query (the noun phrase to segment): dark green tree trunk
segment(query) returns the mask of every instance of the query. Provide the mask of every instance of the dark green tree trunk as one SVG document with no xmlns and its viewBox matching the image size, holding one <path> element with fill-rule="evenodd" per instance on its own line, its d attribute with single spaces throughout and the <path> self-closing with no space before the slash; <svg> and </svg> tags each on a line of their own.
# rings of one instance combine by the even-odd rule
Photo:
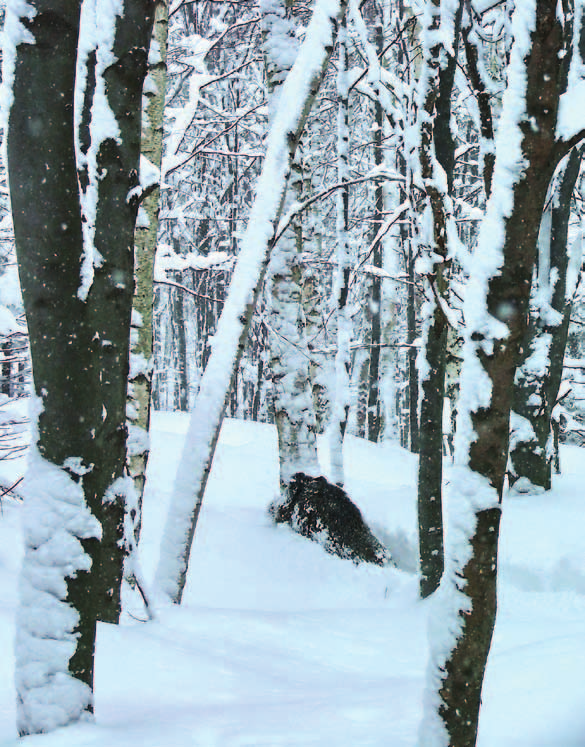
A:
<svg viewBox="0 0 585 747">
<path fill-rule="evenodd" d="M 453 179 L 455 145 L 451 130 L 451 98 L 457 61 L 458 39 L 462 8 L 461 2 L 454 18 L 453 54 L 449 54 L 441 43 L 431 47 L 427 61 L 428 89 L 424 105 L 425 118 L 422 125 L 420 157 L 422 174 L 433 219 L 433 231 L 431 247 L 434 258 L 432 275 L 425 279 L 429 303 L 434 304 L 426 333 L 424 352 L 426 367 L 421 383 L 422 392 L 419 440 L 418 507 L 420 573 L 420 591 L 423 598 L 429 596 L 439 585 L 444 568 L 442 494 L 443 415 L 445 389 L 445 373 L 448 323 L 442 303 L 447 305 L 449 263 L 448 224 L 451 218 L 448 205 Z M 440 1 L 431 3 L 435 12 L 429 30 L 432 34 L 440 20 L 439 12 Z M 446 192 L 439 187 L 440 179 L 434 161 L 435 156 L 446 176 Z M 447 65 L 441 66 L 441 57 L 447 57 Z"/>
<path fill-rule="evenodd" d="M 41 457 L 60 468 L 69 457 L 77 457 L 87 466 L 98 463 L 98 452 L 91 428 L 101 422 L 101 397 L 94 396 L 97 377 L 96 346 L 85 303 L 78 298 L 83 240 L 73 133 L 73 105 L 80 2 L 38 0 L 32 4 L 38 14 L 31 20 L 23 20 L 36 43 L 18 45 L 8 136 L 8 160 L 12 209 L 21 285 L 29 332 L 36 394 L 41 398 L 42 410 L 39 416 L 37 447 Z M 99 564 L 99 543 L 96 536 L 81 536 L 74 534 L 90 561 L 91 569 L 73 568 L 65 579 L 66 591 L 61 600 L 78 613 L 76 621 L 68 633 L 75 635 L 76 644 L 65 671 L 85 686 L 85 696 L 77 702 L 77 718 L 83 710 L 93 711 L 92 696 L 97 601 L 92 593 L 92 579 Z M 19 683 L 21 660 L 17 658 L 16 674 L 19 703 L 18 728 L 21 735 L 39 732 L 47 725 L 31 703 L 29 689 Z M 85 500 L 94 517 L 99 513 L 95 494 L 84 486 Z M 29 545 L 25 551 L 34 563 L 35 548 Z M 43 638 L 34 629 L 30 631 L 31 638 Z"/>
<path fill-rule="evenodd" d="M 374 443 L 378 442 L 380 433 L 380 389 L 379 385 L 380 371 L 381 315 L 381 279 L 377 276 L 373 276 L 371 287 L 371 342 L 369 372 L 369 381 L 367 411 L 367 438 Z M 381 166 L 383 162 L 383 111 L 380 102 L 375 103 L 375 115 L 376 129 L 374 133 L 374 162 L 376 166 Z M 377 182 L 375 190 L 375 208 L 372 232 L 375 238 L 383 224 L 383 214 L 384 206 L 383 183 Z M 372 257 L 372 264 L 376 267 L 382 267 L 382 243 L 379 239 L 374 246 Z M 377 46 L 380 52 L 383 46 L 383 28 L 380 20 L 377 32 Z"/>
<path fill-rule="evenodd" d="M 134 238 L 137 210 L 145 194 L 138 182 L 140 168 L 142 95 L 153 23 L 154 3 L 150 0 L 125 0 L 123 17 L 117 17 L 113 50 L 114 60 L 104 72 L 107 99 L 120 131 L 119 139 L 105 139 L 98 152 L 98 170 L 100 174 L 95 232 L 95 246 L 104 261 L 96 268 L 93 284 L 88 297 L 88 311 L 100 341 L 99 350 L 102 396 L 106 413 L 98 433 L 103 463 L 95 485 L 96 495 L 106 491 L 112 482 L 126 473 L 126 410 L 129 367 L 129 335 L 134 289 Z M 100 567 L 96 590 L 101 620 L 117 623 L 121 610 L 120 592 L 126 548 L 123 538 L 125 503 L 122 493 L 99 503 L 99 517 L 102 524 Z"/>
<path fill-rule="evenodd" d="M 41 404 L 36 447 L 45 467 L 82 496 L 78 521 L 67 521 L 68 510 L 54 511 L 55 502 L 66 501 L 64 496 L 40 490 L 33 471 L 29 478 L 34 500 L 64 523 L 54 531 L 68 533 L 74 546 L 84 551 L 77 567 L 64 565 L 64 595 L 58 604 L 71 611 L 71 628 L 50 636 L 34 625 L 20 634 L 37 639 L 76 641 L 62 672 L 77 682 L 67 692 L 76 701 L 53 709 L 39 709 L 36 688 L 18 675 L 27 658 L 17 661 L 20 733 L 27 735 L 75 721 L 92 708 L 93 668 L 96 618 L 118 621 L 123 557 L 123 523 L 126 493 L 116 479 L 123 476 L 126 454 L 126 399 L 130 315 L 133 287 L 133 232 L 138 201 L 128 195 L 136 185 L 140 147 L 140 108 L 152 19 L 150 0 L 127 0 L 123 17 L 116 19 L 114 61 L 103 73 L 108 101 L 119 128 L 119 138 L 103 140 L 96 158 L 100 175 L 94 244 L 104 261 L 95 267 L 92 285 L 82 282 L 84 243 L 74 135 L 73 103 L 81 3 L 71 0 L 34 0 L 35 17 L 20 19 L 36 42 L 17 46 L 14 92 L 8 131 L 8 164 L 18 262 L 29 332 L 36 393 Z M 32 534 L 26 549 L 24 576 L 34 585 L 34 578 L 26 573 L 27 564 L 42 562 L 42 551 Z M 48 685 L 55 672 L 48 660 Z"/>
</svg>

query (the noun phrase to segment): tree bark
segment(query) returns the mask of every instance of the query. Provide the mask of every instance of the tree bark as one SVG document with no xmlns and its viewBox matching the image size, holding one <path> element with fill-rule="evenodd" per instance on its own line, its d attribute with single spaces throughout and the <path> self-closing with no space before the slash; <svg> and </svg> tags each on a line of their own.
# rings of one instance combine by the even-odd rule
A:
<svg viewBox="0 0 585 747">
<path fill-rule="evenodd" d="M 88 310 L 99 341 L 98 360 L 102 375 L 100 379 L 104 409 L 101 416 L 102 426 L 95 438 L 99 441 L 102 465 L 100 477 L 92 471 L 90 481 L 96 478 L 95 491 L 102 496 L 112 483 L 126 474 L 126 446 L 127 428 L 126 409 L 128 388 L 130 329 L 134 287 L 134 237 L 137 211 L 143 195 L 138 180 L 140 166 L 142 94 L 152 30 L 154 6 L 152 0 L 125 0 L 124 15 L 116 17 L 112 62 L 103 73 L 107 100 L 120 132 L 119 139 L 108 138 L 101 143 L 97 156 L 99 180 L 94 246 L 104 260 L 95 268 L 93 283 L 87 299 Z M 128 548 L 124 538 L 125 497 L 118 494 L 100 503 L 99 516 L 102 526 L 100 569 L 94 592 L 98 599 L 101 621 L 118 623 L 121 608 L 120 593 L 124 561 Z"/>
<path fill-rule="evenodd" d="M 531 311 L 527 337 L 523 345 L 523 362 L 517 370 L 513 407 L 515 413 L 528 421 L 532 429 L 533 438 L 516 437 L 512 428 L 510 455 L 510 480 L 513 485 L 523 477 L 532 485 L 549 490 L 551 486 L 553 452 L 551 440 L 551 418 L 560 387 L 572 305 L 571 297 L 567 297 L 568 233 L 572 196 L 581 166 L 582 150 L 575 147 L 570 154 L 559 181 L 558 188 L 551 197 L 550 230 L 540 240 L 546 242 L 544 250 L 549 256 L 548 267 L 539 267 L 537 285 L 539 295 L 547 294 L 548 298 L 539 298 L 537 307 Z M 541 370 L 543 348 L 546 348 L 546 370 Z M 536 351 L 538 358 L 535 368 L 529 357 Z"/>
<path fill-rule="evenodd" d="M 406 258 L 408 281 L 407 307 L 406 311 L 407 323 L 408 361 L 408 442 L 409 450 L 413 453 L 418 453 L 419 441 L 418 394 L 418 374 L 416 365 L 417 349 L 414 344 L 417 337 L 416 308 L 416 297 L 413 248 L 412 243 L 412 238 L 409 233 L 409 228 L 401 226 L 403 244 L 406 244 Z"/>
<path fill-rule="evenodd" d="M 135 437 L 130 439 L 128 460 L 130 474 L 133 479 L 138 498 L 138 511 L 135 523 L 135 540 L 140 540 L 142 503 L 149 452 L 148 434 L 150 429 L 150 417 L 152 382 L 153 332 L 152 320 L 154 297 L 153 277 L 154 261 L 157 243 L 160 202 L 160 186 L 156 185 L 152 192 L 144 198 L 141 206 L 147 218 L 147 225 L 136 226 L 135 235 L 135 286 L 133 309 L 137 316 L 135 327 L 136 340 L 132 346 L 131 356 L 137 356 L 136 374 L 131 381 L 131 398 L 136 414 L 130 426 L 131 432 L 136 428 Z M 154 57 L 149 63 L 148 73 L 155 87 L 146 97 L 146 104 L 143 114 L 141 154 L 160 172 L 162 156 L 163 119 L 166 85 L 166 56 L 168 25 L 168 6 L 166 0 L 156 0 L 154 11 L 153 37 Z"/>
<path fill-rule="evenodd" d="M 274 248 L 271 263 L 268 268 L 267 293 L 269 318 L 270 366 L 273 377 L 274 409 L 278 437 L 281 493 L 282 501 L 287 497 L 292 476 L 299 472 L 314 476 L 319 474 L 316 437 L 317 427 L 310 373 L 311 360 L 301 311 L 302 283 L 301 257 L 303 250 L 303 227 L 301 214 L 296 214 Z M 295 38 L 295 25 L 292 12 L 292 4 L 283 2 L 279 4 L 270 3 L 263 19 L 263 39 L 270 107 L 274 116 L 281 92 L 282 85 L 292 65 L 298 45 Z M 291 166 L 289 181 L 290 198 L 285 199 L 284 212 L 293 200 L 300 203 L 303 199 L 304 183 L 302 163 L 302 143 L 300 143 Z M 282 56 L 282 49 L 287 46 L 291 49 L 288 56 Z"/>
<path fill-rule="evenodd" d="M 87 466 L 97 462 L 97 452 L 90 428 L 101 419 L 99 397 L 92 396 L 96 379 L 95 346 L 85 304 L 78 298 L 83 240 L 73 133 L 73 103 L 80 10 L 80 2 L 38 0 L 32 4 L 37 14 L 32 20 L 22 20 L 36 42 L 17 46 L 16 65 L 8 133 L 8 162 L 13 219 L 21 285 L 29 332 L 36 395 L 41 398 L 43 409 L 39 416 L 37 449 L 44 459 L 60 468 L 70 456 L 80 457 Z M 69 675 L 86 686 L 86 696 L 74 718 L 79 718 L 84 710 L 93 711 L 92 692 L 97 601 L 91 593 L 91 579 L 99 563 L 99 543 L 96 537 L 79 536 L 78 540 L 90 561 L 91 569 L 74 568 L 65 578 L 66 591 L 61 600 L 77 613 L 76 623 L 63 636 L 76 635 L 76 643 L 66 669 Z M 18 656 L 16 666 L 19 735 L 42 731 L 46 724 L 29 701 L 29 689 L 20 679 L 20 670 L 27 662 Z M 86 489 L 86 501 L 95 517 L 98 513 L 95 497 Z M 35 548 L 27 542 L 25 563 L 34 559 Z M 43 637 L 33 629 L 28 633 L 33 639 Z"/>
<path fill-rule="evenodd" d="M 442 499 L 443 419 L 445 388 L 445 372 L 448 324 L 443 305 L 447 305 L 449 262 L 450 192 L 452 188 L 454 164 L 454 141 L 451 131 L 451 100 L 456 66 L 462 7 L 461 1 L 453 17 L 453 52 L 449 53 L 442 42 L 429 48 L 423 81 L 426 77 L 427 93 L 424 102 L 420 152 L 421 170 L 433 223 L 430 240 L 432 255 L 432 273 L 425 278 L 429 318 L 427 322 L 424 349 L 425 366 L 421 379 L 422 392 L 419 440 L 418 508 L 420 571 L 420 594 L 424 599 L 438 588 L 444 567 Z M 434 0 L 430 5 L 429 37 L 438 30 L 440 21 L 440 0 Z M 447 64 L 441 65 L 441 57 L 447 57 Z M 435 159 L 444 171 L 440 174 Z"/>
<path fill-rule="evenodd" d="M 43 732 L 79 719 L 93 710 L 92 698 L 96 618 L 117 621 L 124 549 L 121 545 L 124 510 L 123 496 L 114 484 L 123 475 L 125 459 L 125 415 L 130 314 L 133 280 L 132 246 L 136 206 L 126 200 L 138 167 L 141 96 L 151 22 L 149 0 L 126 2 L 125 15 L 117 20 L 113 62 L 104 73 L 108 102 L 119 124 L 120 141 L 104 140 L 96 159 L 101 172 L 95 228 L 95 246 L 104 260 L 94 271 L 93 283 L 83 293 L 84 243 L 73 118 L 80 3 L 73 0 L 33 0 L 34 16 L 20 19 L 33 38 L 17 45 L 14 85 L 8 132 L 8 162 L 17 254 L 33 362 L 35 391 L 40 403 L 36 460 L 27 477 L 31 501 L 55 520 L 54 531 L 39 544 L 32 515 L 27 532 L 23 580 L 41 594 L 49 594 L 30 568 L 44 564 L 43 548 L 57 537 L 67 535 L 69 546 L 78 548 L 75 563 L 63 564 L 64 584 L 55 601 L 70 622 L 61 630 L 48 633 L 37 613 L 18 632 L 28 643 L 18 648 L 17 673 L 19 733 L 24 734 Z M 30 646 L 46 650 L 48 659 L 36 663 L 47 671 L 45 682 L 34 685 L 26 675 Z M 39 706 L 60 675 L 73 679 L 62 703 Z M 72 520 L 67 496 L 38 483 L 39 470 L 51 474 L 62 492 L 76 496 L 78 519 Z M 48 650 L 58 640 L 68 653 L 62 670 Z M 20 613 L 27 619 L 27 608 L 23 600 Z"/>
<path fill-rule="evenodd" d="M 369 369 L 369 381 L 367 411 L 367 439 L 377 444 L 380 434 L 380 355 L 381 333 L 381 278 L 374 275 L 371 286 L 371 343 Z M 382 149 L 383 141 L 383 111 L 380 103 L 376 102 L 375 106 L 374 163 L 378 168 L 382 165 L 384 158 Z M 375 209 L 372 229 L 373 237 L 377 235 L 383 224 L 384 198 L 384 188 L 382 182 L 378 181 L 375 188 Z M 372 264 L 376 267 L 382 267 L 382 243 L 380 239 L 375 245 L 372 256 Z M 383 26 L 380 18 L 377 30 L 377 48 L 381 53 L 383 46 Z"/>
<path fill-rule="evenodd" d="M 564 87 L 564 57 L 570 57 L 571 32 L 565 38 L 554 0 L 536 0 L 531 7 L 517 8 L 513 21 L 516 34 L 500 125 L 503 148 L 497 150 L 492 193 L 476 253 L 488 252 L 489 262 L 472 274 L 468 291 L 466 347 L 463 368 L 456 458 L 461 466 L 453 499 L 460 503 L 457 515 L 465 528 L 443 586 L 453 605 L 444 625 L 454 639 L 451 653 L 435 655 L 436 678 L 439 682 L 439 725 L 429 718 L 425 727 L 441 737 L 429 743 L 455 747 L 472 747 L 476 743 L 482 683 L 496 615 L 496 579 L 500 508 L 507 459 L 510 411 L 512 403 L 514 378 L 527 325 L 528 305 L 540 221 L 549 182 L 559 161 L 567 150 L 567 144 L 555 140 L 559 99 Z M 494 240 L 493 225 L 501 226 L 499 248 Z M 518 146 L 511 150 L 503 139 L 513 138 Z M 525 110 L 518 115 L 518 101 L 525 101 Z"/>
<path fill-rule="evenodd" d="M 338 192 L 336 210 L 336 235 L 337 239 L 336 256 L 337 265 L 333 290 L 333 300 L 336 308 L 337 324 L 337 345 L 335 360 L 335 383 L 329 437 L 331 479 L 339 488 L 344 486 L 345 478 L 343 449 L 350 405 L 350 345 L 352 334 L 352 321 L 349 313 L 349 303 L 351 260 L 349 238 L 349 169 L 350 140 L 349 121 L 348 40 L 347 15 L 344 15 L 340 23 L 338 38 L 337 105 L 337 156 L 338 160 L 337 171 L 339 181 L 343 186 Z"/>
</svg>

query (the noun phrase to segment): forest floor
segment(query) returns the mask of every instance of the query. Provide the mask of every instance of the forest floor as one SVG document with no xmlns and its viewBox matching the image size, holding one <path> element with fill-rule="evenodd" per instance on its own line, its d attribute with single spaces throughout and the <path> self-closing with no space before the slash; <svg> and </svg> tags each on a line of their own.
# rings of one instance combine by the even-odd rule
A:
<svg viewBox="0 0 585 747">
<path fill-rule="evenodd" d="M 398 568 L 359 567 L 326 554 L 321 547 L 271 523 L 265 511 L 277 487 L 276 433 L 271 426 L 231 420 L 225 423 L 198 529 L 184 602 L 180 608 L 163 609 L 155 622 L 142 623 L 143 612 L 133 597 L 121 626 L 99 625 L 96 661 L 96 722 L 45 735 L 16 740 L 12 647 L 20 554 L 19 503 L 3 499 L 0 525 L 0 747 L 288 747 L 415 747 L 421 716 L 428 654 L 427 619 L 434 605 L 417 600 L 415 483 L 416 458 L 391 443 L 374 445 L 349 437 L 346 448 L 347 488 L 375 532 L 393 551 Z M 499 612 L 485 683 L 478 747 L 585 747 L 585 450 L 566 446 L 561 452 L 563 471 L 549 494 L 505 497 L 500 547 Z M 170 491 L 187 424 L 187 416 L 161 413 L 154 416 L 153 446 L 141 549 L 145 577 L 152 577 Z M 0 462 L 0 478 L 19 471 L 23 461 Z"/>
</svg>

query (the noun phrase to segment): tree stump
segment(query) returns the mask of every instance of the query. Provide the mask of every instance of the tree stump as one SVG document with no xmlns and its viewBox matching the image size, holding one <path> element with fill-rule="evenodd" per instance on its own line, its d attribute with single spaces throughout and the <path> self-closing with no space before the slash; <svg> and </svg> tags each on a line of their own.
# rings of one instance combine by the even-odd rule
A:
<svg viewBox="0 0 585 747">
<path fill-rule="evenodd" d="M 273 502 L 269 508 L 269 513 L 277 524 L 286 523 L 296 532 L 320 544 L 329 553 L 345 559 L 350 559 L 356 564 L 367 562 L 381 566 L 391 562 L 390 554 L 373 534 L 365 522 L 360 511 L 350 499 L 343 489 L 330 483 L 323 477 L 312 477 L 302 473 L 296 473 L 288 485 L 284 499 Z"/>
</svg>

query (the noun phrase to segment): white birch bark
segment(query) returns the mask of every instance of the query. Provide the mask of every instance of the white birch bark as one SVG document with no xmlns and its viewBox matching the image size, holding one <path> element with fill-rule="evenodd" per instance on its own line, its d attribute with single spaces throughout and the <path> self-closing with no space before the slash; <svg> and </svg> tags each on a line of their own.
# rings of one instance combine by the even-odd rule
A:
<svg viewBox="0 0 585 747">
<path fill-rule="evenodd" d="M 267 301 L 270 324 L 269 329 L 270 363 L 273 379 L 273 398 L 278 438 L 281 490 L 284 494 L 293 475 L 300 472 L 314 476 L 319 474 L 316 437 L 316 418 L 314 410 L 310 373 L 311 360 L 302 315 L 301 297 L 302 291 L 301 254 L 303 250 L 303 228 L 301 215 L 297 212 L 274 248 L 268 270 L 267 289 Z M 294 23 L 287 3 L 271 1 L 264 3 L 263 31 L 265 56 L 271 109 L 273 114 L 278 105 L 281 87 L 297 52 Z M 301 147 L 299 147 L 291 170 L 289 193 L 285 203 L 285 212 L 289 211 L 294 201 L 301 203 L 303 195 L 303 183 Z"/>
<path fill-rule="evenodd" d="M 285 189 L 295 151 L 307 117 L 319 88 L 334 44 L 338 20 L 345 8 L 344 0 L 320 0 L 316 6 L 303 43 L 295 62 L 284 84 L 268 138 L 266 155 L 256 194 L 222 316 L 214 340 L 213 350 L 200 384 L 199 393 L 191 417 L 184 450 L 180 462 L 168 516 L 161 544 L 161 553 L 156 578 L 157 587 L 175 603 L 181 603 L 193 538 L 231 383 L 245 344 L 248 327 L 265 274 L 276 226 L 282 212 Z"/>
<path fill-rule="evenodd" d="M 350 345 L 353 329 L 348 301 L 351 260 L 348 231 L 349 211 L 349 188 L 346 184 L 349 180 L 349 114 L 348 43 L 347 24 L 345 16 L 341 22 L 338 40 L 339 55 L 337 84 L 338 102 L 337 140 L 338 160 L 338 181 L 345 186 L 338 191 L 337 200 L 337 264 L 334 288 L 334 300 L 337 311 L 337 348 L 335 360 L 335 384 L 331 423 L 329 427 L 329 437 L 331 480 L 343 488 L 344 478 L 343 443 L 347 424 L 350 402 Z"/>
</svg>

